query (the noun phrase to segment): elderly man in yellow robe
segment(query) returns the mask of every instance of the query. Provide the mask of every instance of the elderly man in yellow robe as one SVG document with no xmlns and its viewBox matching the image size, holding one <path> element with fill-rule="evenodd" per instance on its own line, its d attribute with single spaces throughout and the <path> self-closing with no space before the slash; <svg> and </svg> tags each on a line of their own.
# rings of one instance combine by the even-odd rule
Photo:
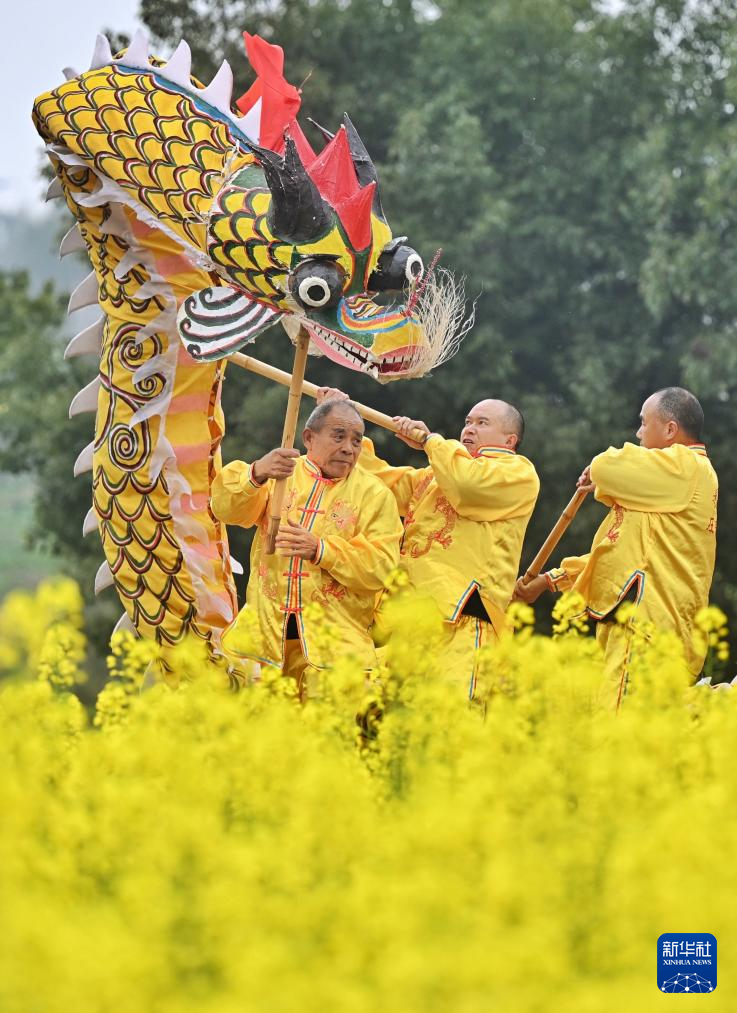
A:
<svg viewBox="0 0 737 1013">
<path fill-rule="evenodd" d="M 583 595 L 589 615 L 597 622 L 597 639 L 605 651 L 606 680 L 604 702 L 618 709 L 629 688 L 629 656 L 632 640 L 632 623 L 618 624 L 614 615 L 623 601 L 635 604 L 634 622 L 647 621 L 659 629 L 673 631 L 680 637 L 689 669 L 695 677 L 703 666 L 704 654 L 693 639 L 696 613 L 707 604 L 715 564 L 718 481 L 702 441 L 703 411 L 694 394 L 674 386 L 654 393 L 642 404 L 639 446 L 627 443 L 620 449 L 611 448 L 595 457 L 579 478 L 579 486 L 593 485 L 596 499 L 611 509 L 593 539 L 591 551 L 583 556 L 564 559 L 560 566 L 524 585 L 520 577 L 514 595 L 531 604 L 544 590 L 559 591 L 571 589 Z"/>
<path fill-rule="evenodd" d="M 513 592 L 525 531 L 539 493 L 539 481 L 532 462 L 517 452 L 524 430 L 523 416 L 515 407 L 501 400 L 487 399 L 470 408 L 458 441 L 431 432 L 424 422 L 396 416 L 401 440 L 427 454 L 427 467 L 391 466 L 376 455 L 371 440 L 364 439 L 358 468 L 379 478 L 393 494 L 405 524 L 400 561 L 412 588 L 433 600 L 444 622 L 444 645 L 440 661 L 447 676 L 465 687 L 472 699 L 475 689 L 478 649 L 496 638 L 505 627 L 504 614 Z M 318 400 L 347 396 L 332 388 L 321 388 Z M 377 626 L 390 636 L 381 607 L 377 616 Z M 416 429 L 426 434 L 421 445 L 408 438 Z"/>
<path fill-rule="evenodd" d="M 340 650 L 355 657 L 367 671 L 376 668 L 375 648 L 369 633 L 377 595 L 398 562 L 401 524 L 393 497 L 379 480 L 355 466 L 361 451 L 364 422 L 351 402 L 318 405 L 308 419 L 302 435 L 306 456 L 293 449 L 277 448 L 250 464 L 236 460 L 223 468 L 213 484 L 212 510 L 224 523 L 259 527 L 252 546 L 246 605 L 224 637 L 223 646 L 231 656 L 277 667 L 296 680 L 302 696 L 309 695 L 316 671 L 330 664 L 304 610 L 309 603 L 319 603 L 340 634 Z M 264 553 L 270 501 L 276 479 L 287 479 L 287 490 L 274 555 Z"/>
</svg>

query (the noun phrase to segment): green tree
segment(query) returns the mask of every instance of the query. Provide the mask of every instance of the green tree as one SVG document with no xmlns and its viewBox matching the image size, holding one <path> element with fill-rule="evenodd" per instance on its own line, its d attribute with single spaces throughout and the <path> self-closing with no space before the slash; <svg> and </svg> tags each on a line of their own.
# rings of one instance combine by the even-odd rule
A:
<svg viewBox="0 0 737 1013">
<path fill-rule="evenodd" d="M 733 505 L 734 465 L 726 450 L 734 392 L 724 380 L 724 363 L 734 362 L 731 264 L 719 241 L 731 224 L 733 125 L 726 74 L 735 45 L 734 5 L 632 2 L 615 18 L 594 3 L 500 0 L 492 4 L 445 0 L 437 5 L 439 17 L 425 29 L 416 60 L 417 94 L 430 96 L 420 107 L 408 105 L 393 140 L 389 177 L 401 210 L 402 229 L 452 250 L 449 260 L 484 291 L 475 332 L 454 363 L 442 370 L 444 418 L 458 418 L 481 391 L 501 392 L 522 406 L 529 422 L 528 451 L 542 472 L 543 494 L 530 530 L 528 558 L 562 506 L 582 465 L 606 445 L 633 438 L 639 406 L 650 391 L 669 384 L 688 384 L 703 401 L 709 422 L 707 436 L 723 480 L 722 511 Z M 714 596 L 719 602 L 735 604 L 737 553 L 731 533 L 722 533 Z M 580 551 L 602 512 L 588 506 L 564 545 Z M 423 400 L 433 402 L 429 384 Z"/>
<path fill-rule="evenodd" d="M 412 55 L 418 43 L 420 22 L 411 0 L 371 3 L 347 0 L 215 0 L 204 6 L 196 0 L 141 0 L 141 17 L 163 50 L 171 49 L 184 37 L 193 51 L 193 68 L 203 80 L 209 80 L 223 58 L 229 59 L 238 85 L 245 91 L 253 78 L 245 54 L 242 32 L 256 33 L 284 48 L 286 76 L 296 84 L 303 83 L 308 114 L 334 131 L 342 112 L 349 111 L 375 159 L 382 161 L 403 103 L 397 99 L 410 84 Z M 318 142 L 321 136 L 305 121 L 303 127 Z"/>
</svg>

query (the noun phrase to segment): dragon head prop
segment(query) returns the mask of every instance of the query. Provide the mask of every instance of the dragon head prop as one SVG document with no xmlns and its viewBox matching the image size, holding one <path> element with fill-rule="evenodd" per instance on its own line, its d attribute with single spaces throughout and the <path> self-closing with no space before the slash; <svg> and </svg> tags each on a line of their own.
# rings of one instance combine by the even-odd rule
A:
<svg viewBox="0 0 737 1013">
<path fill-rule="evenodd" d="M 196 293 L 186 300 L 179 315 L 180 332 L 190 354 L 197 358 L 219 357 L 238 348 L 281 317 L 288 332 L 294 333 L 295 325 L 305 327 L 311 339 L 311 349 L 344 366 L 384 380 L 419 374 L 427 368 L 428 343 L 423 325 L 407 306 L 380 306 L 373 298 L 377 292 L 400 292 L 418 285 L 424 270 L 420 256 L 400 238 L 393 238 L 381 208 L 376 170 L 348 116 L 320 154 L 316 156 L 294 120 L 286 131 L 282 153 L 251 144 L 252 160 L 232 174 L 215 199 L 208 221 L 207 251 L 215 272 L 226 285 Z"/>
<path fill-rule="evenodd" d="M 317 155 L 297 123 L 300 93 L 284 79 L 282 49 L 244 32 L 247 54 L 258 78 L 237 104 L 242 115 L 232 130 L 235 149 L 206 217 L 206 254 L 210 271 L 219 283 L 192 294 L 181 307 L 178 326 L 185 346 L 194 359 L 216 359 L 239 348 L 280 319 L 292 337 L 301 326 L 309 333 L 311 352 L 322 354 L 341 365 L 386 380 L 419 375 L 438 362 L 438 342 L 430 342 L 421 315 L 401 303 L 403 290 L 417 288 L 424 271 L 422 259 L 402 238 L 393 237 L 382 208 L 375 166 L 347 114 L 335 135 L 319 128 L 328 141 Z M 374 300 L 377 293 L 396 293 L 397 302 L 387 307 Z M 231 108 L 227 97 L 218 106 L 222 112 Z"/>
<path fill-rule="evenodd" d="M 246 50 L 257 80 L 232 108 L 233 74 L 226 61 L 207 88 L 191 77 L 191 50 L 183 41 L 166 63 L 149 56 L 147 36 L 138 31 L 127 50 L 114 58 L 106 39 L 100 35 L 90 70 L 36 104 L 35 116 L 50 155 L 71 167 L 70 154 L 107 184 L 107 195 L 130 210 L 138 221 L 173 238 L 191 264 L 207 272 L 210 284 L 189 291 L 179 307 L 179 333 L 192 358 L 202 361 L 218 359 L 239 348 L 281 319 L 292 339 L 301 326 L 310 334 L 310 350 L 381 380 L 420 376 L 457 349 L 458 321 L 458 299 L 449 314 L 436 312 L 453 286 L 424 306 L 416 292 L 402 292 L 422 284 L 423 262 L 415 250 L 393 235 L 382 210 L 376 168 L 348 116 L 318 154 L 313 150 L 295 118 L 301 103 L 300 92 L 284 79 L 282 49 L 245 32 Z M 388 305 L 381 305 L 374 296 L 393 292 Z"/>
</svg>

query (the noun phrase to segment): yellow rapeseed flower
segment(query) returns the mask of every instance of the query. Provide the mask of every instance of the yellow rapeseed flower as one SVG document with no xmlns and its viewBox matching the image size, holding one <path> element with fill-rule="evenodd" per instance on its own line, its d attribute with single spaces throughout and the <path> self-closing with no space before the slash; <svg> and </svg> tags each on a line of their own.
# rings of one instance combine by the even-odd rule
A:
<svg viewBox="0 0 737 1013">
<path fill-rule="evenodd" d="M 552 612 L 554 622 L 553 627 L 553 634 L 557 636 L 585 634 L 589 629 L 588 618 L 583 597 L 577 592 L 570 591 L 562 593 L 555 602 Z"/>
<path fill-rule="evenodd" d="M 727 947 L 735 926 L 732 863 L 722 859 L 735 851 L 737 692 L 691 686 L 678 640 L 639 623 L 631 608 L 617 615 L 632 634 L 630 693 L 617 717 L 597 704 L 604 674 L 599 647 L 584 631 L 580 601 L 568 597 L 556 611 L 556 637 L 535 633 L 526 609 L 512 608 L 509 621 L 519 632 L 482 651 L 474 702 L 448 681 L 434 651 L 443 630 L 438 616 L 400 588 L 392 598 L 392 624 L 401 631 L 382 649 L 379 671 L 368 673 L 338 651 L 305 704 L 278 668 L 243 669 L 240 692 L 231 692 L 224 661 L 210 661 L 196 639 L 166 652 L 124 633 L 111 644 L 109 675 L 92 722 L 72 691 L 83 668 L 84 644 L 72 590 L 62 610 L 47 592 L 16 596 L 0 608 L 0 653 L 17 677 L 0 683 L 0 1011 L 159 1011 L 163 1013 L 258 1011 L 445 1013 L 449 1011 L 649 1011 L 663 1001 L 654 978 L 655 941 L 665 931 L 711 931 Z M 716 652 L 725 636 L 724 616 L 710 609 L 696 625 Z M 727 960 L 710 1008 L 733 1009 Z M 333 645 L 338 634 L 326 624 L 318 635 Z"/>
</svg>

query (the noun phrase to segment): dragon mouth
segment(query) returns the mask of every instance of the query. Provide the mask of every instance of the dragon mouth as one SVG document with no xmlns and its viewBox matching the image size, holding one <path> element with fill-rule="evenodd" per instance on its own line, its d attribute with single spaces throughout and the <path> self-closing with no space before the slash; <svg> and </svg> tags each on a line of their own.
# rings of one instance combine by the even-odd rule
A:
<svg viewBox="0 0 737 1013">
<path fill-rule="evenodd" d="M 358 343 L 310 319 L 302 318 L 301 322 L 309 332 L 311 339 L 326 357 L 339 364 L 355 370 L 364 372 L 377 379 L 381 376 L 411 372 L 417 361 L 417 346 L 407 346 L 397 349 L 378 357 Z"/>
</svg>

